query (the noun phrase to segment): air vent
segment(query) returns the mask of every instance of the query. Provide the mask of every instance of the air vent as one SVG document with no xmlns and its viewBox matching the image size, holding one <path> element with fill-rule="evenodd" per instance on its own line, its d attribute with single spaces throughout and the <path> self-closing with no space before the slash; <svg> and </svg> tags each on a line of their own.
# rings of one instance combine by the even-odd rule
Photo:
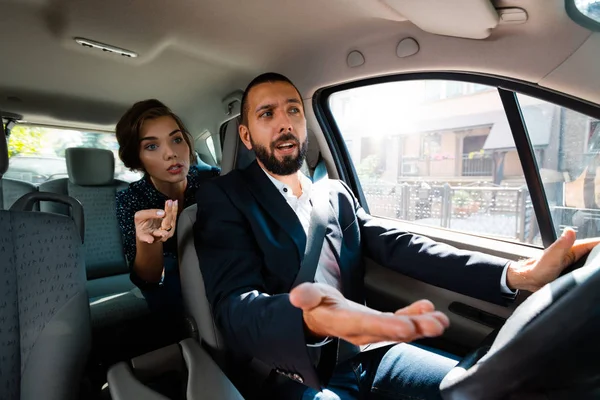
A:
<svg viewBox="0 0 600 400">
<path fill-rule="evenodd" d="M 114 46 L 98 42 L 92 40 L 79 37 L 73 39 L 79 44 L 85 47 L 96 49 L 102 51 L 120 55 L 126 57 L 133 58 L 138 57 L 138 54 L 134 52 Z"/>
</svg>

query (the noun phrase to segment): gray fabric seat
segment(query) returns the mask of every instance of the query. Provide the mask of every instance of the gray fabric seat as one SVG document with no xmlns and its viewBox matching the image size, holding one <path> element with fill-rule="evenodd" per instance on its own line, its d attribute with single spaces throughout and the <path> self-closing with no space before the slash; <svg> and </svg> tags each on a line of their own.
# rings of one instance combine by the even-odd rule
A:
<svg viewBox="0 0 600 400">
<path fill-rule="evenodd" d="M 0 316 L 0 398 L 10 400 L 46 399 L 51 400 L 76 399 L 79 394 L 80 381 L 91 346 L 90 316 L 85 285 L 86 281 L 82 246 L 80 236 L 73 220 L 68 217 L 37 212 L 17 211 L 0 211 Z M 0 139 L 0 176 L 7 170 L 7 150 Z"/>
<path fill-rule="evenodd" d="M 0 180 L 1 197 L 0 195 L 0 209 L 8 210 L 14 203 L 18 199 L 24 195 L 30 193 L 38 191 L 38 188 L 32 183 L 6 178 Z M 38 207 L 36 205 L 36 210 Z"/>
<path fill-rule="evenodd" d="M 92 322 L 94 327 L 115 323 L 120 320 L 132 318 L 147 313 L 146 302 L 129 278 L 129 270 L 122 246 L 121 232 L 117 221 L 115 197 L 118 191 L 126 188 L 128 184 L 114 179 L 114 154 L 109 150 L 90 148 L 68 148 L 66 152 L 68 179 L 58 179 L 40 185 L 40 191 L 66 194 L 80 201 L 84 208 L 85 226 L 85 237 L 84 250 L 88 283 L 87 287 L 92 311 Z M 42 202 L 39 210 L 68 215 L 68 208 L 59 204 Z"/>
<path fill-rule="evenodd" d="M 178 238 L 179 264 L 184 307 L 188 315 L 195 323 L 198 330 L 199 339 L 212 349 L 214 355 L 221 356 L 226 351 L 223 339 L 214 321 L 210 305 L 206 297 L 205 288 L 194 243 L 193 227 L 196 220 L 197 206 L 194 205 L 185 209 L 179 217 L 177 234 Z M 231 121 L 228 125 L 223 141 L 221 171 L 222 176 L 236 168 L 242 168 L 250 164 L 254 159 L 254 153 L 247 150 L 239 138 L 236 121 Z"/>
</svg>

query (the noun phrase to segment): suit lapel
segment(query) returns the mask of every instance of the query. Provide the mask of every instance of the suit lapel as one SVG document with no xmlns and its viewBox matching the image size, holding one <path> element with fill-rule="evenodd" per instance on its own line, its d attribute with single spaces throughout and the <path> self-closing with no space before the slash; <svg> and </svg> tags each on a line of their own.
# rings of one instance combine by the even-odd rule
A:
<svg viewBox="0 0 600 400">
<path fill-rule="evenodd" d="M 281 194 L 265 174 L 265 173 L 255 160 L 251 165 L 242 171 L 246 179 L 247 186 L 255 198 L 268 213 L 293 240 L 297 248 L 300 262 L 303 259 L 306 246 L 306 235 L 302 226 L 297 216 Z"/>
</svg>

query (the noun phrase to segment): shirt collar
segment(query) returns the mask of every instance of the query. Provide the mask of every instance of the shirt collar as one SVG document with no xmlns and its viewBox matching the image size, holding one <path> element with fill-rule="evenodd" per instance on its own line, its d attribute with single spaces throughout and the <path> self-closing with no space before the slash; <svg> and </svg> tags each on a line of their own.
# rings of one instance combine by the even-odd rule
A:
<svg viewBox="0 0 600 400">
<path fill-rule="evenodd" d="M 278 180 L 271 175 L 265 170 L 261 166 L 261 168 L 266 175 L 271 181 L 274 185 L 280 194 L 281 194 L 285 197 L 290 197 L 297 198 L 293 194 L 292 188 L 284 183 Z M 312 183 L 310 179 L 299 170 L 297 173 L 299 177 L 302 190 L 302 195 L 298 198 L 300 199 L 305 197 L 310 198 L 310 194 L 312 186 Z"/>
</svg>

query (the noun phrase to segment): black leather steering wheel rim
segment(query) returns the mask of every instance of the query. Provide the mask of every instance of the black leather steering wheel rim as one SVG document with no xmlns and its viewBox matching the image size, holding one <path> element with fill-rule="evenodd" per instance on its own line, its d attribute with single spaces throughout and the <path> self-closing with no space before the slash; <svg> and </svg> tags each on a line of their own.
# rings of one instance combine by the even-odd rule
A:
<svg viewBox="0 0 600 400">
<path fill-rule="evenodd" d="M 593 249 L 584 266 L 559 278 L 532 295 L 518 307 L 500 330 L 489 350 L 484 346 L 454 368 L 444 379 L 440 386 L 442 397 L 447 400 L 490 399 L 500 399 L 517 394 L 538 393 L 554 393 L 554 397 L 564 395 L 568 398 L 600 398 L 600 245 Z M 573 397 L 576 390 L 581 392 L 578 397 Z"/>
</svg>

